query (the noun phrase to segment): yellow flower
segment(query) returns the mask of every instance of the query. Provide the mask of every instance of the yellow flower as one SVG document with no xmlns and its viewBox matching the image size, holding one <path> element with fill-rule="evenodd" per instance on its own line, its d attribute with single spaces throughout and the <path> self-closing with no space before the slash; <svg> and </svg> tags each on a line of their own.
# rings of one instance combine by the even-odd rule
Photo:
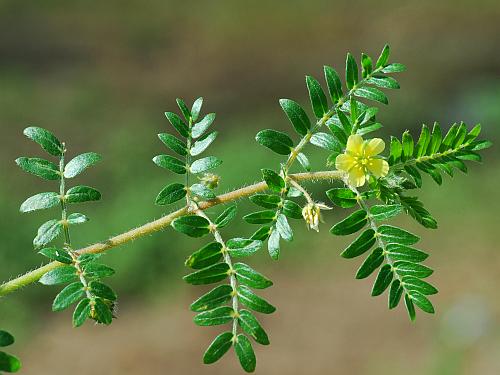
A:
<svg viewBox="0 0 500 375">
<path fill-rule="evenodd" d="M 383 140 L 379 138 L 375 138 L 370 140 L 364 141 L 360 135 L 350 135 L 347 142 L 345 153 L 337 156 L 336 161 L 336 168 L 347 173 L 349 184 L 355 187 L 359 187 L 364 185 L 366 180 L 366 176 L 369 172 L 377 178 L 386 176 L 389 170 L 389 164 L 378 155 L 385 149 L 385 144 Z"/>
</svg>

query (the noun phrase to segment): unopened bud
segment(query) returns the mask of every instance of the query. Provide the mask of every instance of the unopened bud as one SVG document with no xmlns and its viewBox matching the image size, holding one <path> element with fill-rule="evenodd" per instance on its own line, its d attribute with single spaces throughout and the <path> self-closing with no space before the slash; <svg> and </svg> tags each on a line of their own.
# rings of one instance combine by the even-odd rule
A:
<svg viewBox="0 0 500 375">
<path fill-rule="evenodd" d="M 211 189 L 214 189 L 219 186 L 220 178 L 218 175 L 210 173 L 206 173 L 201 177 L 199 178 L 202 184 Z"/>
<path fill-rule="evenodd" d="M 329 207 L 322 203 L 316 202 L 311 202 L 304 206 L 302 211 L 302 215 L 306 223 L 307 229 L 312 229 L 319 232 L 319 224 L 322 220 L 321 215 L 321 210 L 331 209 L 333 208 Z"/>
</svg>

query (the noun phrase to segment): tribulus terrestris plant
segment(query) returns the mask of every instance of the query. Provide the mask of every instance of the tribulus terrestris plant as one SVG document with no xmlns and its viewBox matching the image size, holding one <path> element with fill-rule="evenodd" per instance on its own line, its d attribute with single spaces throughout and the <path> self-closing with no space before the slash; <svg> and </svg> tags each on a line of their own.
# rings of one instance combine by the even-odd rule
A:
<svg viewBox="0 0 500 375">
<path fill-rule="evenodd" d="M 107 325 L 112 323 L 117 295 L 102 279 L 113 275 L 114 270 L 101 262 L 101 255 L 113 247 L 169 227 L 190 237 L 208 237 L 207 243 L 188 257 L 184 265 L 193 270 L 183 278 L 187 283 L 195 285 L 219 284 L 191 304 L 195 324 L 202 326 L 221 325 L 225 327 L 206 349 L 202 362 L 214 363 L 232 347 L 243 369 L 249 373 L 255 370 L 256 360 L 251 340 L 266 346 L 271 342 L 255 313 L 270 314 L 277 309 L 257 292 L 271 286 L 273 282 L 246 263 L 248 258 L 265 246 L 273 260 L 278 260 L 284 243 L 293 240 L 292 220 L 305 221 L 308 228 L 318 232 L 322 223 L 321 210 L 350 209 L 343 220 L 331 226 L 330 233 L 336 236 L 356 235 L 340 255 L 345 258 L 355 258 L 367 254 L 354 276 L 360 280 L 376 273 L 371 294 L 378 297 L 388 289 L 388 308 L 393 309 L 403 300 L 411 322 L 416 319 L 416 307 L 427 313 L 435 313 L 429 297 L 438 291 L 427 279 L 434 271 L 423 263 L 429 255 L 416 247 L 419 237 L 386 221 L 402 214 L 409 215 L 425 228 L 437 229 L 437 223 L 415 193 L 423 186 L 422 173 L 429 175 L 439 186 L 443 181 L 443 174 L 453 175 L 457 169 L 467 173 L 466 161 L 482 161 L 477 151 L 490 147 L 491 142 L 478 139 L 481 128 L 479 124 L 470 129 L 464 123 L 454 124 L 445 132 L 437 122 L 431 127 L 423 125 L 417 140 L 406 130 L 401 137 L 391 137 L 388 142 L 370 135 L 382 127 L 374 103 L 389 104 L 383 89 L 398 89 L 400 84 L 390 75 L 406 70 L 401 63 L 389 63 L 389 48 L 386 44 L 376 61 L 366 54 L 361 55 L 361 77 L 356 59 L 347 53 L 344 88 L 338 73 L 328 65 L 324 67 L 327 95 L 316 78 L 307 75 L 306 82 L 313 113 L 312 119 L 300 104 L 290 99 L 281 99 L 280 104 L 296 134 L 295 140 L 288 134 L 270 129 L 260 131 L 256 136 L 257 142 L 283 157 L 283 163 L 262 170 L 262 181 L 221 195 L 215 193 L 220 178 L 212 171 L 223 162 L 213 156 L 202 156 L 217 137 L 217 132 L 209 130 L 215 119 L 214 112 L 201 116 L 203 98 L 197 99 L 190 109 L 180 98 L 176 100 L 181 113 L 165 112 L 166 118 L 178 134 L 160 133 L 159 138 L 174 155 L 156 155 L 152 161 L 160 167 L 184 176 L 164 187 L 156 198 L 156 205 L 168 205 L 184 200 L 183 207 L 153 221 L 102 242 L 83 248 L 73 245 L 70 234 L 74 226 L 89 221 L 84 214 L 72 212 L 73 204 L 100 200 L 101 194 L 95 188 L 82 185 L 68 187 L 66 183 L 102 159 L 97 153 L 88 152 L 68 160 L 66 146 L 47 130 L 36 127 L 25 128 L 24 134 L 37 143 L 56 160 L 22 157 L 15 161 L 24 171 L 54 183 L 54 191 L 36 194 L 21 204 L 21 211 L 26 212 L 59 207 L 59 216 L 41 225 L 33 242 L 35 249 L 52 262 L 0 285 L 0 295 L 4 296 L 37 281 L 45 285 L 64 285 L 53 300 L 53 311 L 61 311 L 74 305 L 73 326 L 79 327 L 88 319 Z M 238 207 L 232 202 L 247 196 L 260 209 L 242 216 L 247 223 L 259 225 L 253 234 L 227 239 L 224 230 L 236 217 Z M 326 151 L 326 168 L 314 171 L 306 154 L 309 143 Z M 325 192 L 330 202 L 324 203 L 312 197 L 304 186 L 305 182 L 328 183 L 339 181 Z M 21 362 L 15 357 L 0 351 L 0 371 L 16 372 Z M 219 216 L 213 218 L 207 210 L 219 204 L 230 204 Z M 14 339 L 10 334 L 0 330 L 0 346 L 10 345 Z M 298 164 L 305 172 L 291 172 Z"/>
</svg>

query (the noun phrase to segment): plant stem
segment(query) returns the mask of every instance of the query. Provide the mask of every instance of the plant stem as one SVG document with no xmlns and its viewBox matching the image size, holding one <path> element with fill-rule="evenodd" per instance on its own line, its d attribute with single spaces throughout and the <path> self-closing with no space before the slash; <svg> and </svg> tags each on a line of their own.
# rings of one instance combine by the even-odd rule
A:
<svg viewBox="0 0 500 375">
<path fill-rule="evenodd" d="M 189 208 L 183 207 L 160 218 L 98 243 L 73 251 L 78 255 L 90 253 L 92 254 L 105 252 L 112 248 L 116 247 L 134 240 L 159 231 L 169 226 L 173 220 L 189 213 Z M 47 272 L 63 265 L 61 263 L 54 261 L 0 285 L 0 297 L 9 294 L 37 281 Z M 198 209 L 204 210 L 217 205 L 227 203 L 266 190 L 267 186 L 265 182 L 260 182 L 221 195 L 211 200 L 198 203 Z M 331 181 L 341 179 L 344 173 L 337 171 L 320 171 L 318 172 L 299 173 L 290 175 L 296 181 Z"/>
<path fill-rule="evenodd" d="M 239 311 L 237 291 L 237 280 L 234 273 L 232 262 L 231 258 L 227 250 L 225 243 L 222 238 L 216 226 L 206 214 L 202 210 L 196 209 L 195 214 L 204 218 L 209 222 L 212 234 L 217 242 L 222 245 L 223 253 L 223 257 L 224 261 L 229 267 L 230 274 L 229 275 L 230 284 L 233 290 L 232 299 L 232 306 L 234 313 L 232 331 L 234 339 L 237 336 Z"/>
<path fill-rule="evenodd" d="M 70 233 L 69 229 L 69 225 L 67 221 L 67 206 L 65 198 L 66 193 L 65 186 L 65 179 L 64 175 L 65 163 L 65 154 L 66 150 L 64 142 L 63 145 L 63 152 L 60 158 L 59 169 L 60 167 L 60 188 L 61 210 L 62 214 L 61 216 L 61 220 L 63 224 L 65 240 L 64 248 L 68 251 L 72 258 L 74 267 L 75 267 L 79 276 L 80 281 L 84 288 L 87 298 L 92 299 L 92 294 L 90 293 L 87 280 L 85 279 L 83 270 L 80 265 L 78 259 L 79 254 L 72 249 Z"/>
</svg>

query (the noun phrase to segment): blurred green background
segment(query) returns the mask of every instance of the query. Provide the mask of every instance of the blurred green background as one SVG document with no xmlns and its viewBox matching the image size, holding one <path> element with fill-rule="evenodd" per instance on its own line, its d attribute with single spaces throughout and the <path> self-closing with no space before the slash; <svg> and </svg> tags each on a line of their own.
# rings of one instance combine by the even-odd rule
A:
<svg viewBox="0 0 500 375">
<path fill-rule="evenodd" d="M 0 276 L 4 281 L 44 262 L 30 244 L 38 226 L 56 212 L 21 215 L 17 208 L 26 197 L 55 187 L 19 171 L 12 160 L 21 155 L 40 155 L 38 147 L 24 138 L 21 131 L 30 124 L 49 128 L 67 143 L 71 154 L 94 150 L 105 157 L 102 163 L 74 181 L 100 188 L 104 201 L 80 207 L 93 221 L 73 231 L 74 242 L 82 247 L 165 214 L 166 210 L 153 204 L 157 191 L 178 177 L 156 167 L 150 158 L 165 151 L 155 134 L 171 130 L 162 112 L 175 109 L 176 96 L 191 102 L 198 96 L 205 96 L 204 111 L 217 112 L 215 127 L 220 133 L 212 152 L 223 160 L 221 192 L 258 180 L 260 167 L 278 167 L 280 159 L 253 141 L 257 130 L 269 127 L 285 130 L 291 128 L 276 101 L 286 96 L 307 104 L 304 73 L 321 77 L 323 63 L 343 70 L 345 53 L 377 55 L 387 41 L 393 52 L 391 60 L 407 64 L 408 71 L 397 76 L 403 90 L 389 92 L 390 106 L 380 110 L 384 137 L 410 128 L 415 136 L 421 124 L 439 121 L 446 128 L 452 122 L 482 123 L 484 136 L 497 144 L 500 140 L 500 5 L 499 1 L 296 1 L 102 1 L 5 1 L 0 2 L 0 124 L 1 128 L 0 179 Z M 497 236 L 499 204 L 495 194 L 500 178 L 500 160 L 496 146 L 483 153 L 484 165 L 472 165 L 468 176 L 459 174 L 439 187 L 427 179 L 421 196 L 440 224 L 438 230 L 426 230 L 403 218 L 405 226 L 424 236 L 420 246 L 431 253 L 428 264 L 437 271 L 431 278 L 441 291 L 434 299 L 437 315 L 419 314 L 416 324 L 410 324 L 403 308 L 387 311 L 385 297 L 370 298 L 371 280 L 354 280 L 359 261 L 346 261 L 338 256 L 348 240 L 329 236 L 328 227 L 345 214 L 338 211 L 329 214 L 320 234 L 306 233 L 303 223 L 294 222 L 297 240 L 284 248 L 280 262 L 271 261 L 264 251 L 250 261 L 276 282 L 264 295 L 279 308 L 274 315 L 261 318 L 272 339 L 271 347 L 257 347 L 258 374 L 500 374 L 500 304 L 497 291 L 500 283 L 500 255 Z M 119 317 L 110 328 L 88 324 L 78 331 L 71 328 L 70 313 L 50 313 L 51 300 L 58 289 L 36 285 L 0 300 L 1 327 L 16 333 L 18 341 L 10 351 L 20 355 L 24 362 L 23 374 L 233 374 L 241 371 L 232 353 L 208 368 L 200 363 L 202 353 L 218 329 L 195 327 L 188 305 L 202 290 L 182 283 L 185 257 L 202 243 L 167 230 L 110 252 L 105 260 L 119 271 L 109 282 L 120 294 Z M 242 223 L 225 229 L 226 236 L 246 235 L 256 229 Z M 325 155 L 311 149 L 315 169 L 323 168 Z M 311 188 L 318 200 L 325 200 L 325 185 Z M 240 218 L 251 205 L 240 202 Z"/>
</svg>

